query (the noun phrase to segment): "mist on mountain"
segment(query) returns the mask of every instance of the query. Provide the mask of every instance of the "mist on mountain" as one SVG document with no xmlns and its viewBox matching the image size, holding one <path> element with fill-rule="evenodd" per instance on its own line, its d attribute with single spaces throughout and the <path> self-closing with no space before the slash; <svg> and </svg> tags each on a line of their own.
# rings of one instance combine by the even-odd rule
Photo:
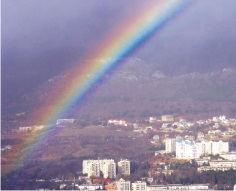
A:
<svg viewBox="0 0 236 191">
<path fill-rule="evenodd" d="M 131 15 L 134 14 L 136 9 L 142 5 L 142 1 L 132 1 L 132 7 L 123 1 L 111 1 L 107 0 L 103 1 L 96 0 L 92 1 L 59 1 L 54 0 L 50 1 L 42 0 L 31 1 L 3 0 L 2 3 L 2 107 L 6 108 L 12 103 L 20 103 L 25 95 L 35 91 L 52 77 L 60 74 L 76 65 L 80 64 L 85 56 L 97 47 L 105 37 Z M 143 44 L 134 52 L 130 56 L 136 59 L 140 71 L 147 71 L 148 75 L 153 75 L 159 77 L 162 75 L 166 76 L 180 75 L 195 72 L 208 72 L 222 70 L 225 68 L 236 68 L 235 60 L 236 38 L 235 12 L 236 4 L 234 0 L 225 1 L 221 0 L 209 1 L 197 1 L 193 2 L 175 18 Z M 124 67 L 125 62 L 118 67 Z M 133 64 L 132 67 L 138 69 Z M 112 74 L 116 75 L 116 70 Z M 137 60 L 141 60 L 142 64 Z"/>
</svg>

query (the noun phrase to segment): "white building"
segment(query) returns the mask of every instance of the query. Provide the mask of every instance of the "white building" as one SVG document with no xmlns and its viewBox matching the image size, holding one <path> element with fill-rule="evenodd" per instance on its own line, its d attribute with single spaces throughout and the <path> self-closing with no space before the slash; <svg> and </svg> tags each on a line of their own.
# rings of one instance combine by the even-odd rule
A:
<svg viewBox="0 0 236 191">
<path fill-rule="evenodd" d="M 121 178 L 119 181 L 116 181 L 116 189 L 119 191 L 129 191 L 130 189 L 130 181 L 125 181 L 125 180 Z"/>
<path fill-rule="evenodd" d="M 213 154 L 213 155 L 225 153 L 229 152 L 229 143 L 227 142 L 217 141 L 219 142 L 210 141 L 206 141 L 196 142 L 187 140 L 179 139 L 176 142 L 176 158 L 185 159 L 191 159 L 200 158 L 200 156 L 204 156 L 209 154 Z"/>
<path fill-rule="evenodd" d="M 133 183 L 132 184 L 132 190 L 137 191 L 146 191 L 147 190 L 147 186 L 146 182 L 142 181 L 138 181 Z"/>
<path fill-rule="evenodd" d="M 151 185 L 147 186 L 147 191 L 165 190 L 209 190 L 209 185 L 207 184 L 193 184 L 189 185 L 177 184 L 169 184 L 167 185 Z"/>
<path fill-rule="evenodd" d="M 228 153 L 220 154 L 220 157 L 223 157 L 224 159 L 231 160 L 236 160 L 236 152 L 230 152 Z"/>
<path fill-rule="evenodd" d="M 118 120 L 114 119 L 115 120 L 110 119 L 109 121 L 108 119 L 108 124 L 111 124 L 123 126 L 127 126 L 129 125 L 125 122 L 127 121 L 122 120 Z"/>
<path fill-rule="evenodd" d="M 191 159 L 198 158 L 200 157 L 199 152 L 198 152 L 196 143 L 193 141 L 186 140 L 180 139 L 179 138 L 176 142 L 176 158 L 183 159 Z"/>
<path fill-rule="evenodd" d="M 25 132 L 33 130 L 33 127 L 29 127 L 31 126 L 27 127 L 19 127 L 19 132 Z"/>
<path fill-rule="evenodd" d="M 56 123 L 56 125 L 64 125 L 73 124 L 75 121 L 75 119 L 58 119 Z"/>
<path fill-rule="evenodd" d="M 197 136 L 197 138 L 199 141 L 203 141 L 205 138 L 205 136 L 203 132 L 199 132 Z"/>
<path fill-rule="evenodd" d="M 219 142 L 211 141 L 200 141 L 202 142 L 198 143 L 198 148 L 201 155 L 214 154 L 212 155 L 227 153 L 229 152 L 229 144 L 228 142 L 218 141 Z"/>
<path fill-rule="evenodd" d="M 220 141 L 218 142 L 212 142 L 212 153 L 210 153 L 214 155 L 218 154 L 227 153 L 229 152 L 229 143 L 227 142 Z"/>
<path fill-rule="evenodd" d="M 155 117 L 150 117 L 149 120 L 150 123 L 153 123 L 157 121 L 157 118 Z"/>
<path fill-rule="evenodd" d="M 209 185 L 207 184 L 190 184 L 192 185 L 188 185 L 188 190 L 208 190 L 209 189 Z"/>
<path fill-rule="evenodd" d="M 116 163 L 111 159 L 105 159 L 103 160 L 84 160 L 83 163 L 83 172 L 84 174 L 88 174 L 88 177 L 93 176 L 99 177 L 101 175 L 100 172 L 102 172 L 104 178 L 115 178 L 116 176 Z"/>
<path fill-rule="evenodd" d="M 171 153 L 176 151 L 176 139 L 172 138 L 174 139 L 166 139 L 165 144 L 165 149 L 166 153 Z"/>
<path fill-rule="evenodd" d="M 203 166 L 198 168 L 198 172 L 208 171 L 210 170 L 219 171 L 223 171 L 232 169 L 236 170 L 236 160 L 211 160 L 213 161 L 209 161 L 210 166 Z"/>
<path fill-rule="evenodd" d="M 119 161 L 118 164 L 118 172 L 121 174 L 126 175 L 130 175 L 130 161 L 126 159 L 124 161 L 123 159 Z"/>
<path fill-rule="evenodd" d="M 209 161 L 210 166 L 215 167 L 229 167 L 236 168 L 236 160 L 211 160 L 213 161 Z"/>
<path fill-rule="evenodd" d="M 80 190 L 92 191 L 97 190 L 102 190 L 103 189 L 103 185 L 99 184 L 87 184 L 89 185 L 85 184 L 87 185 L 76 185 L 76 187 Z"/>
<path fill-rule="evenodd" d="M 167 190 L 167 186 L 165 185 L 151 185 L 147 186 L 147 191 L 152 191 L 163 190 Z"/>
<path fill-rule="evenodd" d="M 99 161 L 95 160 L 84 160 L 83 163 L 83 174 L 88 174 L 88 177 L 95 176 L 95 177 L 99 177 L 100 175 L 100 166 Z"/>
</svg>

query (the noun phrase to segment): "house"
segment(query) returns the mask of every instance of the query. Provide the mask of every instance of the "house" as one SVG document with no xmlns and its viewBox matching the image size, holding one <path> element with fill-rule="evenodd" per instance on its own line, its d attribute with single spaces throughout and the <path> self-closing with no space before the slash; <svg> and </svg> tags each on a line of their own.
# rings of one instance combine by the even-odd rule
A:
<svg viewBox="0 0 236 191">
<path fill-rule="evenodd" d="M 19 127 L 19 132 L 25 132 L 33 130 L 33 127 L 29 126 L 30 127 Z"/>
<path fill-rule="evenodd" d="M 157 121 L 157 118 L 155 117 L 150 117 L 149 120 L 150 123 L 153 123 Z"/>
<path fill-rule="evenodd" d="M 118 120 L 114 119 L 115 120 L 110 119 L 109 121 L 108 119 L 108 124 L 111 124 L 123 126 L 127 126 L 129 125 L 125 122 L 127 121 L 122 120 Z"/>
<path fill-rule="evenodd" d="M 75 119 L 58 119 L 56 123 L 56 125 L 61 125 L 61 126 L 73 124 L 75 121 Z"/>
<path fill-rule="evenodd" d="M 173 122 L 174 121 L 174 117 L 171 115 L 165 115 L 161 116 L 162 123 L 163 122 Z"/>
</svg>

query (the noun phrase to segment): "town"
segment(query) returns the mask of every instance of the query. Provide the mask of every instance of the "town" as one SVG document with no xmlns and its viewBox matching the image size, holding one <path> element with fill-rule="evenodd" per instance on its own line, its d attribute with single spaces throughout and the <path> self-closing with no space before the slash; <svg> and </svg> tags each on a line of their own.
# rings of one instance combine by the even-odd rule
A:
<svg viewBox="0 0 236 191">
<path fill-rule="evenodd" d="M 182 117 L 175 117 L 171 115 L 155 116 L 140 120 L 109 119 L 106 121 L 96 121 L 97 128 L 112 130 L 113 134 L 117 133 L 126 132 L 125 134 L 134 133 L 126 136 L 122 135 L 117 138 L 112 138 L 106 135 L 103 141 L 110 143 L 115 141 L 122 142 L 129 140 L 137 141 L 136 144 L 141 140 L 145 140 L 146 146 L 140 146 L 140 153 L 149 147 L 148 154 L 143 153 L 146 157 L 141 161 L 130 155 L 121 155 L 118 151 L 114 158 L 107 159 L 108 154 L 111 150 L 101 152 L 99 156 L 87 155 L 85 160 L 80 160 L 81 164 L 81 169 L 76 169 L 76 174 L 72 177 L 68 179 L 56 177 L 52 177 L 49 180 L 42 178 L 34 180 L 40 185 L 47 183 L 45 188 L 85 190 L 145 190 L 149 191 L 156 190 L 205 190 L 232 189 L 236 183 L 236 119 L 228 118 L 224 115 L 210 119 L 193 121 L 187 120 Z M 80 132 L 88 127 L 82 125 L 75 119 L 58 119 L 55 126 L 62 130 L 69 130 L 71 127 L 80 126 Z M 34 126 L 20 127 L 9 133 L 16 135 L 29 134 L 41 131 L 46 127 L 42 126 Z M 2 144 L 1 152 L 3 157 L 12 150 L 14 146 Z M 49 181 L 54 187 L 47 186 Z M 99 147 L 99 141 L 96 141 L 97 146 Z"/>
</svg>

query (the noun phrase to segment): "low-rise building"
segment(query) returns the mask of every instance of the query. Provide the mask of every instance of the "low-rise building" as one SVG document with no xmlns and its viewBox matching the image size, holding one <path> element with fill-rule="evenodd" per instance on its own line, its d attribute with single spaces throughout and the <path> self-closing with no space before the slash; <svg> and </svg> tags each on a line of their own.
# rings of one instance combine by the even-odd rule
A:
<svg viewBox="0 0 236 191">
<path fill-rule="evenodd" d="M 165 115 L 161 116 L 162 123 L 163 122 L 173 122 L 174 121 L 174 117 L 171 115 Z"/>
<path fill-rule="evenodd" d="M 75 120 L 76 119 L 57 119 L 56 125 L 61 125 L 62 126 L 72 124 L 74 124 Z"/>
<path fill-rule="evenodd" d="M 156 122 L 157 120 L 157 118 L 155 117 L 149 117 L 149 122 L 152 123 Z"/>
<path fill-rule="evenodd" d="M 108 119 L 108 124 L 111 124 L 123 126 L 127 126 L 129 125 L 125 122 L 127 121 L 122 120 L 118 120 L 114 119 L 115 120 L 110 119 L 109 121 Z"/>
<path fill-rule="evenodd" d="M 29 126 L 27 127 L 19 127 L 19 132 L 23 132 L 32 131 L 33 129 L 33 127 Z"/>
<path fill-rule="evenodd" d="M 141 181 L 137 181 L 133 183 L 132 184 L 132 190 L 137 191 L 146 191 L 147 184 L 145 183 L 147 182 Z"/>
<path fill-rule="evenodd" d="M 125 180 L 121 178 L 119 181 L 116 181 L 116 187 L 118 191 L 129 191 L 130 189 L 130 181 L 125 181 Z"/>
<path fill-rule="evenodd" d="M 228 152 L 230 153 L 226 153 L 220 154 L 220 157 L 223 157 L 224 159 L 231 160 L 236 160 L 236 152 Z"/>
<path fill-rule="evenodd" d="M 207 159 L 194 159 L 190 162 L 197 164 L 199 166 L 208 165 L 209 164 L 209 160 Z"/>
<path fill-rule="evenodd" d="M 224 171 L 232 169 L 236 170 L 236 160 L 211 160 L 213 161 L 209 161 L 209 165 L 211 166 L 202 166 L 198 168 L 198 172 L 209 171 L 209 170 L 218 171 Z"/>
<path fill-rule="evenodd" d="M 116 191 L 117 189 L 116 183 L 115 182 L 113 183 L 108 184 L 105 186 L 105 190 L 112 191 Z"/>
<path fill-rule="evenodd" d="M 152 191 L 163 190 L 167 190 L 167 186 L 165 185 L 151 185 L 147 186 L 147 191 Z"/>
<path fill-rule="evenodd" d="M 103 185 L 101 184 L 86 184 L 84 185 L 79 185 L 77 186 L 79 190 L 93 191 L 96 190 L 103 190 Z"/>
<path fill-rule="evenodd" d="M 209 190 L 209 185 L 207 184 L 193 184 L 189 185 L 177 184 L 168 184 L 166 185 L 151 185 L 147 186 L 147 191 L 165 190 Z"/>
<path fill-rule="evenodd" d="M 236 167 L 236 160 L 213 160 L 209 161 L 210 166 L 215 167 Z"/>
<path fill-rule="evenodd" d="M 223 167 L 225 166 L 221 167 L 207 166 L 200 166 L 202 167 L 198 167 L 197 171 L 199 172 L 210 171 L 226 171 L 231 169 L 236 170 L 236 167 Z"/>
</svg>

